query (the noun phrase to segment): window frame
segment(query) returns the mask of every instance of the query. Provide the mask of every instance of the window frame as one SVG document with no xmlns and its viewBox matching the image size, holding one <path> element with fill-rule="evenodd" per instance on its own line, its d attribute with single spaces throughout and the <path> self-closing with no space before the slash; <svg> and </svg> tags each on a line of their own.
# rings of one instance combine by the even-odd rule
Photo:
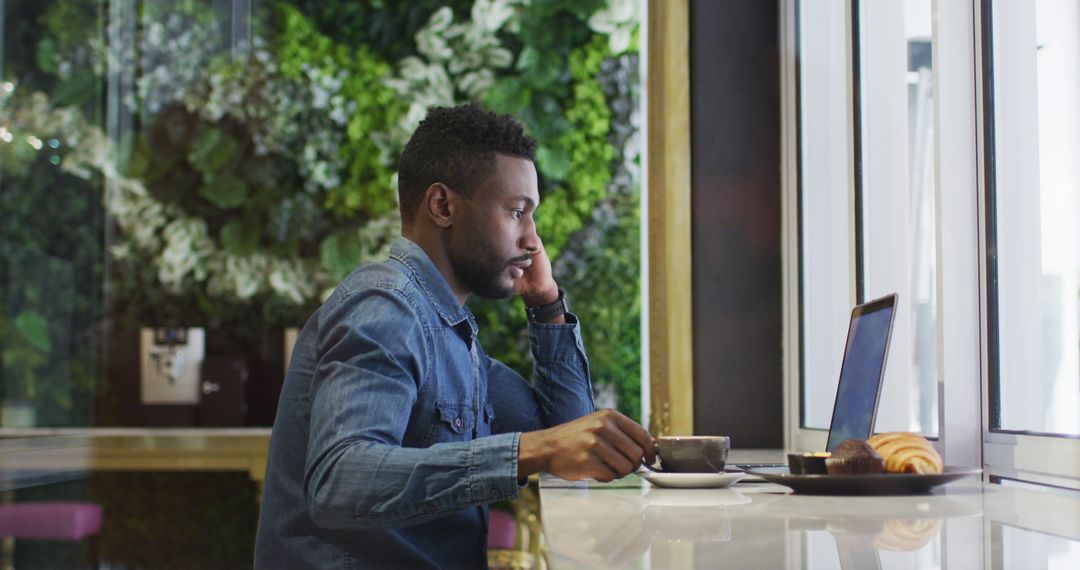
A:
<svg viewBox="0 0 1080 570">
<path fill-rule="evenodd" d="M 783 148 L 781 153 L 782 189 L 782 221 L 781 252 L 783 268 L 784 317 L 784 448 L 803 450 L 824 450 L 827 442 L 828 430 L 807 427 L 803 403 L 806 392 L 806 374 L 804 310 L 806 268 L 803 260 L 802 219 L 802 147 L 800 60 L 800 12 L 802 0 L 784 0 L 781 7 L 781 32 L 783 51 L 781 66 L 781 121 Z M 852 78 L 852 1 L 845 0 L 845 13 L 846 91 L 858 97 Z M 848 223 L 849 241 L 849 263 L 853 265 L 859 256 L 853 244 L 859 222 L 853 217 L 860 217 L 860 207 L 849 207 Z M 853 204 L 858 192 L 855 188 L 859 178 L 849 166 L 847 175 L 849 204 Z M 848 165 L 854 160 L 852 153 L 859 141 L 848 127 Z M 847 125 L 852 123 L 853 105 L 847 105 Z M 861 277 L 856 277 L 861 287 Z"/>
<path fill-rule="evenodd" d="M 802 141 L 800 61 L 800 16 L 802 0 L 784 0 L 781 9 L 782 61 L 782 101 L 781 120 L 783 145 L 782 154 L 782 244 L 784 307 L 784 386 L 785 448 L 810 451 L 825 450 L 829 429 L 806 427 L 803 402 L 806 389 L 804 352 L 805 334 L 803 324 L 806 269 L 803 262 Z M 859 129 L 847 128 L 848 169 L 847 177 L 849 236 L 849 266 L 855 282 L 852 289 L 852 306 L 862 293 L 861 248 L 861 203 L 858 199 L 861 181 L 856 169 L 849 167 L 859 159 Z M 853 38 L 853 22 L 858 12 L 853 13 L 853 2 L 849 0 L 844 2 L 846 91 L 857 100 L 858 88 L 853 71 L 857 66 L 857 38 Z M 847 123 L 849 127 L 858 115 L 858 103 L 853 101 L 847 107 Z M 842 308 L 846 314 L 850 307 Z"/>
<path fill-rule="evenodd" d="M 1080 488 L 1080 435 L 1056 434 L 996 428 L 993 421 L 1000 398 L 1000 357 L 997 307 L 998 303 L 996 242 L 997 172 L 996 167 L 994 41 L 993 0 L 976 0 L 977 39 L 975 52 L 978 90 L 976 101 L 978 133 L 976 139 L 979 155 L 979 175 L 980 257 L 983 267 L 980 278 L 981 318 L 982 325 L 981 338 L 984 346 L 982 387 L 983 414 L 982 435 L 985 475 L 989 477 L 1004 477 L 1029 482 L 1061 486 L 1075 489 Z"/>
</svg>

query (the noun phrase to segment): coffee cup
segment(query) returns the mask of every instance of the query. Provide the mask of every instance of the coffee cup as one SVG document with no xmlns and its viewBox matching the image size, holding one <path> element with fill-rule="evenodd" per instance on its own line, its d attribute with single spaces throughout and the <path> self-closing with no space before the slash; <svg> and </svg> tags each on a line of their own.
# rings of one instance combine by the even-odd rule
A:
<svg viewBox="0 0 1080 570">
<path fill-rule="evenodd" d="M 714 473 L 723 472 L 730 447 L 731 441 L 728 436 L 663 436 L 657 438 L 657 454 L 661 470 L 665 472 L 690 473 Z"/>
</svg>

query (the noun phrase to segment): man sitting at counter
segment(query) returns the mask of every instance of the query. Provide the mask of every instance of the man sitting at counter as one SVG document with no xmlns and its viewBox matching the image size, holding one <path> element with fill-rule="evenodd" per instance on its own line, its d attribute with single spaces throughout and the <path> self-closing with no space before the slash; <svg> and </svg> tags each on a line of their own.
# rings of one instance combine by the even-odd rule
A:
<svg viewBox="0 0 1080 570">
<path fill-rule="evenodd" d="M 292 356 L 272 434 L 255 553 L 256 568 L 486 567 L 487 503 L 515 497 L 525 477 L 543 470 L 566 479 L 613 480 L 654 459 L 653 440 L 643 427 L 613 410 L 594 411 L 588 367 L 578 323 L 555 280 L 532 216 L 540 203 L 534 157 L 536 143 L 513 118 L 469 106 L 431 109 L 406 145 L 399 163 L 399 197 L 403 228 L 386 261 L 362 266 L 346 277 L 303 327 Z M 478 325 L 465 303 L 471 293 L 490 300 L 520 295 L 526 307 L 535 381 L 530 383 L 504 364 L 488 357 L 477 340 Z"/>
</svg>

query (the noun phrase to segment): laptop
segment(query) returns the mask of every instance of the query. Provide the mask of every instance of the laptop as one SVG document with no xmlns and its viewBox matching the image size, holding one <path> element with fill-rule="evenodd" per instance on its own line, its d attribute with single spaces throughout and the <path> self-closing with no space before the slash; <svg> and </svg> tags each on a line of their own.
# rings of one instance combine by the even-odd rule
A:
<svg viewBox="0 0 1080 570">
<path fill-rule="evenodd" d="M 856 306 L 852 311 L 826 448 L 830 453 L 842 441 L 853 438 L 867 439 L 872 433 L 882 386 L 898 296 L 894 293 Z M 736 463 L 737 468 L 771 472 L 786 472 L 786 463 L 751 463 Z"/>
</svg>

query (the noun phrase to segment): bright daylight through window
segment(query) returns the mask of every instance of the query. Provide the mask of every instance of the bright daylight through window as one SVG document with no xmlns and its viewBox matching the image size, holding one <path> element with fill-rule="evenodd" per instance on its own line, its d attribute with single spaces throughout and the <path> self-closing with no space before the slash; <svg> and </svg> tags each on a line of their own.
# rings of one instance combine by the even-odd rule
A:
<svg viewBox="0 0 1080 570">
<path fill-rule="evenodd" d="M 937 390 L 935 252 L 933 86 L 930 0 L 908 0 L 901 2 L 864 1 L 859 3 L 862 166 L 862 266 L 865 301 L 893 292 L 898 293 L 898 309 L 876 423 L 875 431 L 913 431 L 932 436 L 937 435 Z"/>
<path fill-rule="evenodd" d="M 989 218 L 988 253 L 990 257 L 991 429 L 1080 436 L 1080 248 L 1080 114 L 1080 4 L 1072 0 L 1040 0 L 1036 2 L 993 2 L 993 46 L 994 166 L 996 170 Z"/>
<path fill-rule="evenodd" d="M 855 296 L 855 270 L 862 268 L 862 302 L 896 291 L 900 299 L 876 424 L 876 431 L 916 431 L 932 437 L 938 433 L 936 334 L 933 91 L 930 0 L 908 0 L 900 3 L 858 2 L 859 93 L 861 129 L 859 135 L 862 179 L 857 181 L 861 248 L 861 257 L 852 268 L 851 198 L 848 177 L 851 170 L 848 127 L 851 86 L 846 77 L 845 3 L 839 1 L 802 6 L 799 25 L 800 83 L 800 152 L 803 343 L 803 427 L 828 429 L 850 309 Z"/>
</svg>

